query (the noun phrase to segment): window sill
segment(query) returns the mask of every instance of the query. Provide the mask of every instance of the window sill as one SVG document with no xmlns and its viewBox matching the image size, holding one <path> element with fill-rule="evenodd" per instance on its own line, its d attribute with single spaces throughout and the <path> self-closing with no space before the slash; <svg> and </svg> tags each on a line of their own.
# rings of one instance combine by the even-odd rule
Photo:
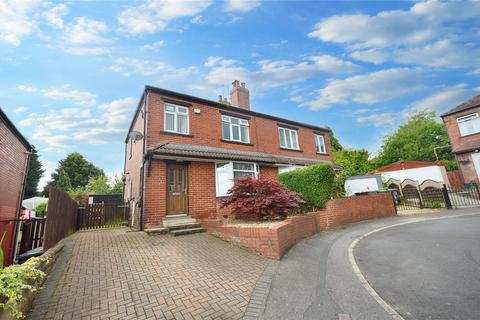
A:
<svg viewBox="0 0 480 320">
<path fill-rule="evenodd" d="M 480 137 L 480 132 L 478 132 L 474 133 L 465 135 L 460 135 L 460 138 L 469 137 L 470 136 L 479 135 Z"/>
<path fill-rule="evenodd" d="M 185 134 L 173 132 L 165 131 L 160 131 L 160 134 L 164 134 L 177 136 L 190 137 L 194 137 L 193 135 L 189 134 Z"/>
<path fill-rule="evenodd" d="M 279 148 L 282 150 L 284 150 L 296 152 L 303 152 L 303 150 L 299 149 L 292 149 L 281 147 Z"/>
<path fill-rule="evenodd" d="M 236 144 L 251 146 L 253 146 L 253 144 L 249 143 L 247 143 L 236 141 L 221 139 L 220 141 L 222 142 Z"/>
<path fill-rule="evenodd" d="M 324 152 L 316 152 L 316 154 L 321 155 L 328 155 L 328 153 Z"/>
</svg>

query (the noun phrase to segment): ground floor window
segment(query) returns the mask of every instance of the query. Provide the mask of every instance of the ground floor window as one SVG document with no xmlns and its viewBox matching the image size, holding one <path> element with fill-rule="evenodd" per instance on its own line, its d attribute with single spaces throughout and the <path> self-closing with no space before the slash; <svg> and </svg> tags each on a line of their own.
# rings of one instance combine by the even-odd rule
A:
<svg viewBox="0 0 480 320">
<path fill-rule="evenodd" d="M 240 177 L 247 176 L 257 177 L 258 175 L 259 169 L 258 165 L 254 163 L 236 162 L 217 162 L 216 165 L 216 194 L 218 197 L 222 196 L 226 196 L 228 191 L 233 185 L 235 179 Z"/>
</svg>

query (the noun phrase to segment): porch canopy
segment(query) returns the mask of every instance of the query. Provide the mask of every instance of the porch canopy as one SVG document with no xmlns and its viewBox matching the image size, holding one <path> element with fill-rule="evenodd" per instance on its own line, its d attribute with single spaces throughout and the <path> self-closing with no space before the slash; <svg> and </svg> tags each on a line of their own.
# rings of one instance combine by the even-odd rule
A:
<svg viewBox="0 0 480 320">
<path fill-rule="evenodd" d="M 194 160 L 198 161 L 205 160 L 218 160 L 241 161 L 248 161 L 282 166 L 285 165 L 300 165 L 304 166 L 319 163 L 331 163 L 331 161 L 312 158 L 297 157 L 293 157 L 259 152 L 220 148 L 207 146 L 187 144 L 182 144 L 166 141 L 162 141 L 151 148 L 147 150 L 146 157 L 150 156 L 167 159 L 175 159 Z M 333 167 L 338 170 L 337 166 Z"/>
<path fill-rule="evenodd" d="M 46 203 L 48 202 L 48 198 L 42 197 L 31 197 L 33 198 L 26 199 L 22 201 L 22 207 L 23 207 L 29 210 L 35 210 L 35 209 L 39 204 Z"/>
</svg>

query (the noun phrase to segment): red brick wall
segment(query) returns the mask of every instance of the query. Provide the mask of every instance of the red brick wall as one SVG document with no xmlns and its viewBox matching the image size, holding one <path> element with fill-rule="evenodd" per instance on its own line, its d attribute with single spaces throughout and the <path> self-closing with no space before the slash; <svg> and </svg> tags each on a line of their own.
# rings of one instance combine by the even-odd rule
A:
<svg viewBox="0 0 480 320">
<path fill-rule="evenodd" d="M 166 193 L 167 189 L 166 172 L 166 162 L 162 160 L 153 159 L 151 163 L 150 176 L 147 176 L 147 167 L 145 174 L 144 203 L 143 211 L 144 213 L 144 224 L 145 228 L 158 226 L 162 223 L 162 218 L 166 216 Z"/>
<path fill-rule="evenodd" d="M 472 153 L 465 153 L 461 154 L 457 154 L 456 157 L 460 173 L 465 183 L 469 183 L 474 182 L 478 184 L 479 180 L 475 169 L 472 157 Z M 465 161 L 467 162 L 462 162 Z"/>
<path fill-rule="evenodd" d="M 26 153 L 27 149 L 0 119 L 0 221 L 5 220 L 16 220 L 21 199 L 27 157 Z M 16 221 L 8 223 L 6 222 L 0 222 L 0 239 L 5 232 L 4 240 L 2 246 L 4 257 L 5 265 L 11 264 L 13 258 L 14 236 L 16 225 Z"/>
<path fill-rule="evenodd" d="M 213 162 L 191 162 L 188 167 L 189 190 L 189 213 L 194 218 L 206 218 L 215 213 L 217 204 L 216 203 L 215 165 Z"/>
<path fill-rule="evenodd" d="M 314 134 L 314 130 L 304 127 L 300 127 L 298 131 L 299 145 L 303 152 L 284 150 L 280 148 L 277 121 L 256 117 L 250 117 L 249 124 L 250 145 L 235 143 L 221 141 L 222 137 L 221 118 L 220 109 L 195 103 L 189 108 L 189 132 L 190 136 L 180 135 L 174 135 L 162 133 L 164 129 L 163 118 L 164 113 L 162 96 L 155 93 L 150 92 L 148 96 L 148 112 L 147 121 L 148 123 L 147 146 L 151 146 L 161 141 L 169 141 L 181 143 L 220 147 L 228 149 L 247 150 L 299 157 L 304 157 L 331 160 L 331 147 L 328 133 L 324 135 L 327 151 L 327 155 L 321 155 L 316 153 Z M 200 109 L 201 113 L 197 114 L 192 113 L 194 108 Z M 182 102 L 191 103 L 188 100 Z"/>
<path fill-rule="evenodd" d="M 279 259 L 294 245 L 304 238 L 309 237 L 320 231 L 359 221 L 397 215 L 394 207 L 391 193 L 381 193 L 364 196 L 356 196 L 348 198 L 330 200 L 327 204 L 327 209 L 302 215 L 292 217 L 284 221 L 268 226 L 261 226 L 261 224 L 254 227 L 246 225 L 241 226 L 235 225 L 224 225 L 221 219 L 210 219 L 202 220 L 202 224 L 209 232 L 213 232 L 227 239 L 246 247 L 251 248 L 266 257 L 274 259 Z"/>
<path fill-rule="evenodd" d="M 448 179 L 451 187 L 458 189 L 462 189 L 464 186 L 464 182 L 459 170 L 456 170 L 452 171 L 448 171 L 447 174 Z"/>
<path fill-rule="evenodd" d="M 326 210 L 319 211 L 319 218 L 321 222 L 319 222 L 320 229 L 324 230 L 347 224 L 365 220 L 396 215 L 396 210 L 393 201 L 391 193 L 388 192 L 384 193 L 379 193 L 370 195 L 350 197 L 346 198 L 329 200 L 326 205 Z"/>
</svg>

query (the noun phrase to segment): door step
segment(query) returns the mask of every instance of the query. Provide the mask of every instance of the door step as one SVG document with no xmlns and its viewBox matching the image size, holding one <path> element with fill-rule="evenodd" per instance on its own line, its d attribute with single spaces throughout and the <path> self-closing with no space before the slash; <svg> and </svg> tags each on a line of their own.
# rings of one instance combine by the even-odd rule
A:
<svg viewBox="0 0 480 320">
<path fill-rule="evenodd" d="M 184 235 L 197 233 L 201 233 L 206 231 L 205 229 L 201 227 L 196 227 L 198 228 L 191 228 L 183 229 L 171 230 L 170 233 L 174 236 Z"/>
<path fill-rule="evenodd" d="M 175 236 L 182 235 L 204 232 L 206 231 L 196 219 L 194 219 L 188 216 L 171 216 L 163 219 L 162 226 L 151 228 L 145 230 L 146 233 L 151 235 L 160 234 L 165 234 L 169 233 Z"/>
</svg>

